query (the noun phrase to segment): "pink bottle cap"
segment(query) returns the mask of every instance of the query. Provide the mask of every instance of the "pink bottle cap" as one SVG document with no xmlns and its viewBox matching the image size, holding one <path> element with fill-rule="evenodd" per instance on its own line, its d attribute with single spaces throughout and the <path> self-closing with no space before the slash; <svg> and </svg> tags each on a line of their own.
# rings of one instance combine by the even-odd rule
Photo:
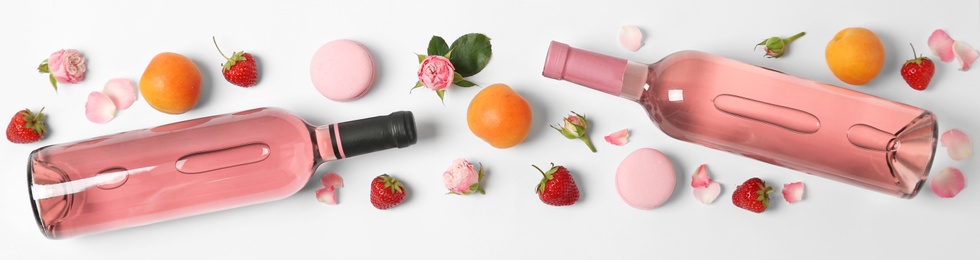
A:
<svg viewBox="0 0 980 260">
<path fill-rule="evenodd" d="M 373 84 L 375 73 L 374 61 L 370 53 L 363 45 L 351 40 L 336 40 L 325 44 L 316 51 L 310 65 L 310 74 L 313 85 L 323 96 L 335 101 L 349 101 L 354 100 L 362 96 L 370 89 Z"/>
<path fill-rule="evenodd" d="M 568 81 L 614 95 L 619 96 L 623 85 L 623 76 L 625 75 L 627 62 L 626 60 L 579 49 L 573 48 L 563 43 L 552 41 L 549 48 L 542 75 L 549 78 Z"/>
</svg>

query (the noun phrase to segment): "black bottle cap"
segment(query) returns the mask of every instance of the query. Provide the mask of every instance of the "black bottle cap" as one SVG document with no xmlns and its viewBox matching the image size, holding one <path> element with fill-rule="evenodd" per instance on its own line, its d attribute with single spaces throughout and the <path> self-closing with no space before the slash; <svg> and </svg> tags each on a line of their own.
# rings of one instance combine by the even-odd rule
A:
<svg viewBox="0 0 980 260">
<path fill-rule="evenodd" d="M 340 147 L 334 147 L 336 152 L 342 153 L 336 158 L 344 158 L 392 148 L 402 148 L 410 146 L 417 142 L 417 134 L 415 121 L 412 112 L 408 111 L 397 111 L 385 116 L 380 116 L 339 123 L 337 125 Z"/>
</svg>

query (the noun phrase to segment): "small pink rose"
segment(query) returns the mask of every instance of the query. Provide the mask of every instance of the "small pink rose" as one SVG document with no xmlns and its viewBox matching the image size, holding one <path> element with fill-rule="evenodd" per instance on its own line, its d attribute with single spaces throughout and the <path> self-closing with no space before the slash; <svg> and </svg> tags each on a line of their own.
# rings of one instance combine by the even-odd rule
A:
<svg viewBox="0 0 980 260">
<path fill-rule="evenodd" d="M 66 50 L 60 50 L 50 55 L 48 62 L 48 67 L 51 73 L 58 82 L 75 84 L 83 80 L 85 76 L 86 69 L 85 60 L 79 51 L 74 49 L 70 49 Z"/>
<path fill-rule="evenodd" d="M 466 195 L 478 192 L 482 194 L 486 193 L 481 189 L 479 184 L 482 179 L 482 166 L 479 172 L 469 163 L 463 159 L 455 159 L 450 166 L 443 174 L 443 179 L 445 187 L 453 194 Z"/>
<path fill-rule="evenodd" d="M 422 62 L 418 71 L 418 79 L 424 86 L 434 91 L 445 90 L 453 83 L 455 73 L 455 69 L 450 60 L 442 56 L 433 55 L 431 56 L 427 56 Z"/>
</svg>

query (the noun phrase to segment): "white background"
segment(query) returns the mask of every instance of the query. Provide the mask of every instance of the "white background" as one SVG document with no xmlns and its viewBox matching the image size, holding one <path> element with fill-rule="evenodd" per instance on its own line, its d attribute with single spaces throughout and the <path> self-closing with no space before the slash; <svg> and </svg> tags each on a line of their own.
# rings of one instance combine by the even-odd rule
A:
<svg viewBox="0 0 980 260">
<path fill-rule="evenodd" d="M 760 257 L 792 259 L 889 259 L 976 259 L 976 234 L 980 233 L 978 158 L 952 162 L 940 146 L 932 172 L 948 166 L 960 167 L 967 177 L 967 188 L 954 199 L 938 199 L 927 186 L 914 200 L 899 199 L 672 139 L 661 133 L 636 103 L 540 76 L 548 43 L 555 39 L 577 47 L 648 63 L 678 50 L 697 49 L 929 109 L 937 115 L 941 132 L 956 127 L 980 139 L 978 69 L 962 72 L 955 63 L 937 63 L 937 73 L 928 91 L 911 90 L 898 74 L 902 62 L 912 56 L 909 43 L 932 58 L 925 43 L 932 30 L 943 27 L 952 37 L 980 47 L 980 4 L 976 1 L 682 1 L 605 1 L 15 1 L 0 7 L 0 90 L 0 116 L 6 118 L 22 108 L 46 109 L 51 134 L 40 142 L 22 146 L 0 141 L 0 259 L 211 259 L 359 259 L 398 255 L 435 259 L 565 258 L 570 259 L 747 259 Z M 318 125 L 408 110 L 415 112 L 421 137 L 415 146 L 361 156 L 323 165 L 304 189 L 283 200 L 135 228 L 64 240 L 46 240 L 37 229 L 29 204 L 24 164 L 30 151 L 43 146 L 262 106 L 280 106 Z M 408 91 L 416 81 L 417 53 L 423 53 L 432 34 L 451 40 L 470 31 L 490 35 L 495 53 L 486 70 L 469 79 L 483 86 L 507 82 L 532 104 L 534 120 L 532 132 L 522 144 L 506 150 L 492 148 L 470 133 L 464 119 L 469 100 L 482 88 L 450 88 L 444 106 L 430 90 Z M 110 78 L 123 77 L 137 81 L 150 58 L 163 51 L 181 52 L 195 61 L 204 75 L 203 98 L 196 108 L 180 116 L 153 111 L 142 98 L 107 124 L 86 121 L 83 108 L 88 92 L 100 90 Z M 361 99 L 343 104 L 319 96 L 309 81 L 308 64 L 315 49 L 328 41 L 347 38 L 368 46 L 378 64 L 375 86 Z M 643 147 L 657 148 L 669 156 L 677 168 L 678 184 L 671 199 L 659 209 L 644 211 L 629 207 L 615 194 L 614 171 L 626 154 Z M 824 61 L 824 47 L 838 30 L 854 26 L 870 28 L 882 39 L 887 56 L 883 71 L 867 86 L 846 86 L 832 75 Z M 765 214 L 754 214 L 731 205 L 729 196 L 736 185 L 755 175 L 780 188 L 783 183 L 802 181 L 807 185 L 804 201 L 791 205 L 774 195 L 774 205 Z M 582 191 L 582 199 L 571 207 L 551 207 L 540 202 L 532 191 L 541 176 L 530 164 L 547 165 L 550 161 L 569 167 Z M 50 53 L 63 48 L 79 49 L 87 57 L 89 72 L 81 84 L 63 84 L 56 94 L 35 67 Z M 485 196 L 446 196 L 440 175 L 457 156 L 486 166 Z M 210 41 L 214 35 L 225 52 L 247 50 L 260 62 L 260 84 L 247 90 L 230 84 L 219 75 L 222 59 Z M 412 194 L 403 204 L 387 211 L 375 210 L 368 201 L 369 181 L 383 172 L 401 178 Z M 578 141 L 567 140 L 546 125 L 558 122 L 571 109 L 591 118 L 589 133 L 600 152 L 592 154 Z M 723 195 L 711 206 L 694 200 L 689 183 L 692 172 L 706 162 L 714 179 L 723 184 Z M 340 190 L 340 205 L 328 206 L 314 200 L 320 176 L 330 171 L 342 174 L 347 186 Z M 790 35 L 807 31 L 782 59 L 766 59 L 753 45 L 768 37 Z M 620 25 L 638 25 L 647 36 L 639 52 L 623 51 L 616 42 Z M 624 128 L 632 130 L 629 144 L 619 148 L 603 141 L 602 136 Z"/>
</svg>

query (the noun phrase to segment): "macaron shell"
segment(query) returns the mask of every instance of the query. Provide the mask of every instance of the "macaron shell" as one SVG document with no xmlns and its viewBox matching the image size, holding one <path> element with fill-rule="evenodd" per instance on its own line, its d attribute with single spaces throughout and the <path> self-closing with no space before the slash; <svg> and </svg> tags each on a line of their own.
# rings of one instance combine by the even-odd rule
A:
<svg viewBox="0 0 980 260">
<path fill-rule="evenodd" d="M 373 58 L 369 51 L 364 46 L 357 42 L 345 39 L 332 41 L 323 45 L 315 52 L 310 65 L 310 74 L 313 85 L 323 96 L 335 101 L 352 101 L 364 95 L 372 87 L 375 76 L 375 68 Z"/>
<path fill-rule="evenodd" d="M 673 192 L 676 184 L 676 173 L 671 161 L 662 153 L 652 148 L 641 148 L 628 155 L 619 165 L 616 172 L 616 186 L 618 194 L 627 204 L 635 208 L 647 210 L 657 208 L 667 201 Z"/>
</svg>

